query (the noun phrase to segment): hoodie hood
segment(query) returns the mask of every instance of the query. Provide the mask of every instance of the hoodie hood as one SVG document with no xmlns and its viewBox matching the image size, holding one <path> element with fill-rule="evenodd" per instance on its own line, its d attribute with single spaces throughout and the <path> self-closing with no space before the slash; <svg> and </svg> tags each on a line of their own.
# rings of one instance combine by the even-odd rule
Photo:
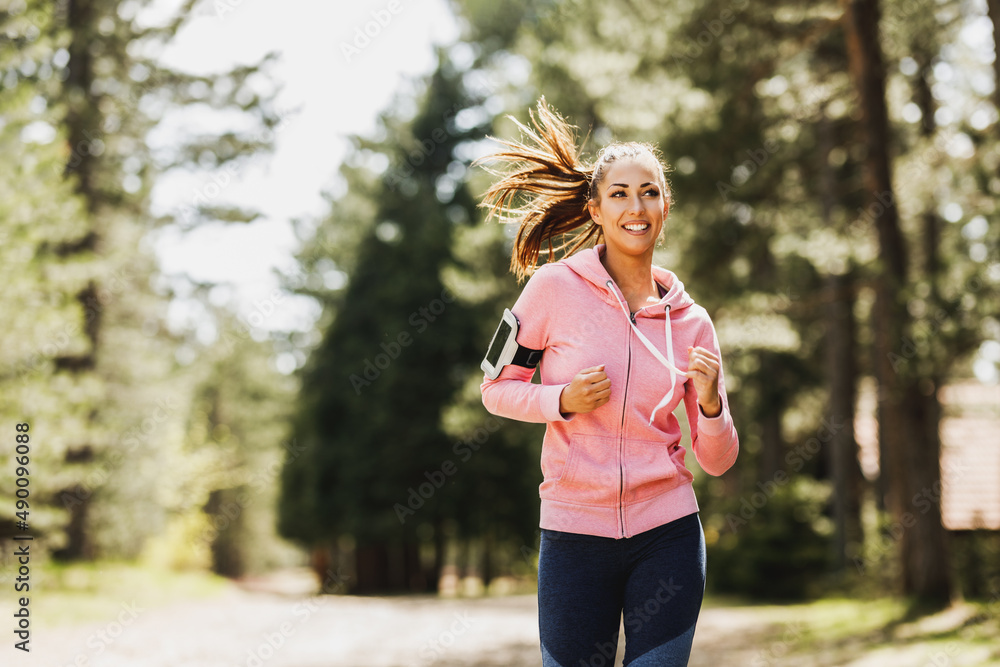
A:
<svg viewBox="0 0 1000 667">
<path fill-rule="evenodd" d="M 600 259 L 606 252 L 606 244 L 601 244 L 594 247 L 578 252 L 561 262 L 594 286 L 604 300 L 617 307 L 624 297 L 616 284 L 612 290 L 606 283 L 612 279 Z M 671 312 L 675 313 L 696 303 L 685 290 L 683 284 L 673 272 L 652 264 L 651 269 L 655 281 L 668 291 L 656 306 L 651 304 L 645 308 L 652 310 L 659 306 L 663 308 L 669 306 Z"/>
</svg>

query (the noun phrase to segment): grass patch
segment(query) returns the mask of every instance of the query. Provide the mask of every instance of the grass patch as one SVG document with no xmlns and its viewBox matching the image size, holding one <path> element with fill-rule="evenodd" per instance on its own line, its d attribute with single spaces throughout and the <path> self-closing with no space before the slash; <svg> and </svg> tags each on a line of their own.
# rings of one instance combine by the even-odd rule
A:
<svg viewBox="0 0 1000 667">
<path fill-rule="evenodd" d="M 763 664 L 772 659 L 774 664 L 789 664 L 829 667 L 861 666 L 868 667 L 918 667 L 938 665 L 981 667 L 1000 664 L 1000 603 L 961 602 L 941 611 L 914 618 L 910 601 L 895 599 L 824 599 L 808 603 L 781 605 L 757 605 L 742 603 L 738 600 L 713 598 L 706 601 L 706 608 L 729 608 L 751 615 L 765 630 L 755 641 L 762 647 Z"/>
<path fill-rule="evenodd" d="M 32 573 L 32 617 L 39 627 L 52 627 L 87 623 L 99 619 L 113 618 L 122 610 L 122 606 L 134 603 L 140 608 L 145 609 L 181 600 L 199 599 L 219 595 L 232 585 L 227 579 L 204 572 L 180 572 L 143 566 L 129 562 L 106 562 L 70 564 L 47 563 Z"/>
</svg>

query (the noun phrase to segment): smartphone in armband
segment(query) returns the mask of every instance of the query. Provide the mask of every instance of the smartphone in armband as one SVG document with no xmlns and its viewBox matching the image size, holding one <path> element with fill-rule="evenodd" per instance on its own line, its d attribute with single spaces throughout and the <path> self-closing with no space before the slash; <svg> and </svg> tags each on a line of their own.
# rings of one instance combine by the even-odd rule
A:
<svg viewBox="0 0 1000 667">
<path fill-rule="evenodd" d="M 509 309 L 505 309 L 500 323 L 493 337 L 486 355 L 481 364 L 481 368 L 490 380 L 495 380 L 506 365 L 512 364 L 528 368 L 535 368 L 541 358 L 543 350 L 538 350 L 522 346 L 516 340 L 519 324 L 517 318 Z"/>
</svg>

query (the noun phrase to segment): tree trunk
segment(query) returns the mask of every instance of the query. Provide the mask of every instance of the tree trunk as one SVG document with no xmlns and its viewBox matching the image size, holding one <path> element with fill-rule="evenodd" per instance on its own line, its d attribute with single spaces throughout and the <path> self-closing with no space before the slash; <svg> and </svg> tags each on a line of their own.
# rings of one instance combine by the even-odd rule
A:
<svg viewBox="0 0 1000 667">
<path fill-rule="evenodd" d="M 65 490 L 60 493 L 62 504 L 69 512 L 69 520 L 65 530 L 67 541 L 66 546 L 53 551 L 53 557 L 58 560 L 66 561 L 79 560 L 90 560 L 93 556 L 93 549 L 87 535 L 86 528 L 90 506 L 91 490 L 82 485 L 78 484 L 73 487 Z"/>
<path fill-rule="evenodd" d="M 758 479 L 763 480 L 773 479 L 776 473 L 782 469 L 786 449 L 782 435 L 781 425 L 783 410 L 782 402 L 779 396 L 772 395 L 765 398 L 766 403 L 762 408 L 763 413 L 760 418 L 761 434 L 761 449 L 758 466 Z M 761 354 L 761 378 L 775 377 L 768 374 L 766 370 L 769 366 L 773 367 L 773 355 L 765 352 Z"/>
<path fill-rule="evenodd" d="M 383 542 L 370 544 L 360 545 L 355 549 L 355 570 L 357 575 L 355 593 L 364 594 L 382 593 L 387 590 L 389 582 L 389 546 Z"/>
<path fill-rule="evenodd" d="M 908 315 L 902 293 L 907 276 L 907 254 L 892 188 L 889 149 L 889 127 L 885 96 L 885 74 L 878 37 L 879 11 L 877 0 L 840 0 L 844 10 L 844 26 L 852 78 L 858 92 L 863 116 L 862 124 L 868 150 L 866 161 L 866 182 L 871 194 L 881 262 L 876 279 L 876 299 L 873 315 L 876 378 L 879 385 L 878 407 L 881 441 L 888 467 L 888 506 L 894 521 L 903 529 L 900 541 L 904 593 L 930 604 L 945 605 L 951 600 L 952 587 L 946 544 L 947 534 L 940 522 L 940 475 L 938 434 L 933 429 L 933 411 L 926 402 L 934 399 L 920 395 L 908 361 L 917 353 L 909 336 Z"/>
<path fill-rule="evenodd" d="M 216 489 L 211 492 L 203 510 L 216 528 L 210 547 L 212 562 L 211 568 L 214 573 L 224 577 L 235 578 L 242 576 L 246 571 L 245 559 L 242 550 L 243 541 L 241 535 L 245 516 L 236 500 L 241 489 Z"/>
<path fill-rule="evenodd" d="M 483 552 L 481 558 L 481 575 L 484 589 L 487 590 L 495 575 L 494 552 L 495 547 L 492 527 L 488 527 L 485 532 L 483 539 Z"/>
<path fill-rule="evenodd" d="M 854 278 L 849 268 L 847 273 L 826 275 L 825 319 L 826 323 L 826 372 L 830 389 L 827 415 L 832 433 L 826 449 L 834 490 L 831 510 L 834 520 L 833 563 L 836 571 L 843 572 L 852 554 L 848 552 L 853 544 L 855 549 L 863 540 L 861 510 L 864 481 L 858 457 L 858 448 L 854 431 L 857 373 L 856 352 L 856 329 L 854 319 Z M 830 165 L 829 155 L 834 146 L 832 127 L 824 106 L 821 113 L 818 131 L 819 137 L 822 210 L 824 223 L 828 226 L 833 224 L 832 213 L 837 201 L 836 176 Z"/>
<path fill-rule="evenodd" d="M 783 469 L 783 463 L 786 452 L 786 446 L 782 434 L 782 418 L 787 400 L 787 383 L 781 379 L 781 360 L 778 353 L 771 351 L 762 351 L 759 356 L 760 367 L 754 376 L 759 387 L 759 399 L 755 414 L 761 430 L 761 448 L 757 458 L 758 480 L 771 480 L 778 471 Z"/>
<path fill-rule="evenodd" d="M 93 61 L 90 51 L 94 21 L 92 0 L 69 0 L 65 12 L 65 27 L 70 36 L 68 70 L 63 96 L 67 109 L 64 122 L 68 132 L 70 155 L 64 170 L 65 175 L 76 179 L 76 190 L 83 198 L 90 214 L 96 210 L 95 170 L 99 140 L 93 132 L 99 124 L 98 102 L 90 92 L 94 78 Z M 56 369 L 75 373 L 91 371 L 96 367 L 98 344 L 103 318 L 103 309 L 98 297 L 99 287 L 93 279 L 76 296 L 84 315 L 83 329 L 90 342 L 89 348 L 79 354 L 58 355 L 52 358 Z M 87 524 L 88 509 L 92 499 L 92 489 L 81 495 L 79 488 L 66 491 L 79 502 L 70 510 L 70 520 L 66 530 L 67 546 L 53 553 L 58 559 L 68 560 L 91 558 L 93 550 Z M 90 229 L 80 239 L 59 245 L 55 252 L 62 257 L 84 255 L 98 249 L 100 237 L 94 229 Z M 74 451 L 69 449 L 66 456 L 66 464 L 74 463 Z"/>
<path fill-rule="evenodd" d="M 323 544 L 313 545 L 310 551 L 310 567 L 317 579 L 320 585 L 320 590 L 323 590 L 324 584 L 332 567 L 334 559 L 333 553 L 336 546 L 324 543 Z"/>
<path fill-rule="evenodd" d="M 918 504 L 919 509 L 927 513 L 926 523 L 933 527 L 942 525 L 940 500 L 941 492 L 940 460 L 941 452 L 940 428 L 942 409 L 937 393 L 943 382 L 943 372 L 936 363 L 930 363 L 930 376 L 914 379 L 909 388 L 911 405 L 917 406 L 915 424 L 923 436 L 925 445 L 915 453 L 922 459 L 916 462 L 917 483 L 912 490 L 921 497 L 931 496 L 932 502 Z M 940 255 L 941 220 L 936 211 L 936 202 L 933 197 L 921 217 L 923 230 L 923 273 L 930 289 L 926 302 L 928 312 L 936 313 L 943 303 L 939 287 L 943 266 Z M 917 41 L 911 50 L 919 64 L 919 69 L 915 82 L 915 101 L 922 112 L 921 137 L 931 139 L 937 130 L 935 116 L 937 107 L 930 83 L 934 54 L 926 52 L 925 43 Z M 932 581 L 918 585 L 917 589 L 943 585 L 932 580 L 937 576 L 934 572 L 926 573 L 919 570 L 922 564 L 919 560 L 912 566 L 918 578 L 930 577 Z M 936 528 L 930 528 L 924 539 L 935 539 Z M 947 532 L 941 529 L 940 533 L 947 537 Z"/>
<path fill-rule="evenodd" d="M 71 40 L 68 46 L 69 60 L 67 64 L 68 73 L 64 86 L 67 109 L 65 119 L 71 152 L 65 171 L 66 175 L 76 177 L 76 190 L 85 198 L 90 213 L 96 212 L 97 205 L 96 165 L 100 142 L 98 99 L 92 94 L 94 77 L 91 47 L 94 42 L 94 27 L 96 23 L 93 0 L 69 0 L 66 6 L 66 27 Z M 88 236 L 91 247 L 96 239 Z"/>
<path fill-rule="evenodd" d="M 849 546 L 862 543 L 861 504 L 864 486 L 854 429 L 857 372 L 855 357 L 856 336 L 853 315 L 853 280 L 851 274 L 839 275 L 830 274 L 826 279 L 828 296 L 825 317 L 827 325 L 826 355 L 827 373 L 830 390 L 828 421 L 831 426 L 831 438 L 826 449 L 834 487 L 832 506 L 835 527 L 834 562 L 836 570 L 842 571 L 853 554 L 848 553 Z"/>
<path fill-rule="evenodd" d="M 435 521 L 434 538 L 434 554 L 433 569 L 429 586 L 431 591 L 436 592 L 440 591 L 440 583 L 445 563 L 447 544 L 446 536 L 444 530 L 444 522 L 439 518 Z"/>
</svg>

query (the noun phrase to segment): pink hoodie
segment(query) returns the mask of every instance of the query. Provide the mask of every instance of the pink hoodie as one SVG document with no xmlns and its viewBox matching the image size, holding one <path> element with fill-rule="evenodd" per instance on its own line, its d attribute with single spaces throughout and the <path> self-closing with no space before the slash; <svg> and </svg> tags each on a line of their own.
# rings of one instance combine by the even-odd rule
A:
<svg viewBox="0 0 1000 667">
<path fill-rule="evenodd" d="M 539 268 L 528 281 L 512 310 L 519 320 L 519 344 L 544 351 L 539 367 L 541 384 L 531 383 L 534 370 L 508 364 L 496 380 L 484 378 L 481 388 L 484 406 L 493 414 L 522 421 L 547 423 L 541 457 L 542 470 L 540 527 L 547 529 L 615 538 L 629 537 L 698 511 L 678 422 L 672 413 L 683 397 L 692 435 L 692 448 L 701 467 L 711 475 L 721 475 L 733 465 L 739 452 L 738 438 L 729 410 L 722 370 L 718 376 L 722 410 L 718 417 L 706 418 L 699 408 L 693 383 L 683 376 L 690 346 L 701 346 L 719 355 L 717 337 L 707 312 L 690 298 L 679 279 L 672 272 L 653 265 L 653 277 L 667 293 L 658 303 L 645 306 L 634 315 L 634 324 L 657 349 L 663 360 L 658 360 L 633 331 L 624 297 L 600 261 L 604 244 Z M 592 412 L 563 414 L 558 410 L 561 392 L 581 369 L 602 364 L 611 383 L 612 400 Z M 667 370 L 671 364 L 681 372 Z"/>
</svg>

